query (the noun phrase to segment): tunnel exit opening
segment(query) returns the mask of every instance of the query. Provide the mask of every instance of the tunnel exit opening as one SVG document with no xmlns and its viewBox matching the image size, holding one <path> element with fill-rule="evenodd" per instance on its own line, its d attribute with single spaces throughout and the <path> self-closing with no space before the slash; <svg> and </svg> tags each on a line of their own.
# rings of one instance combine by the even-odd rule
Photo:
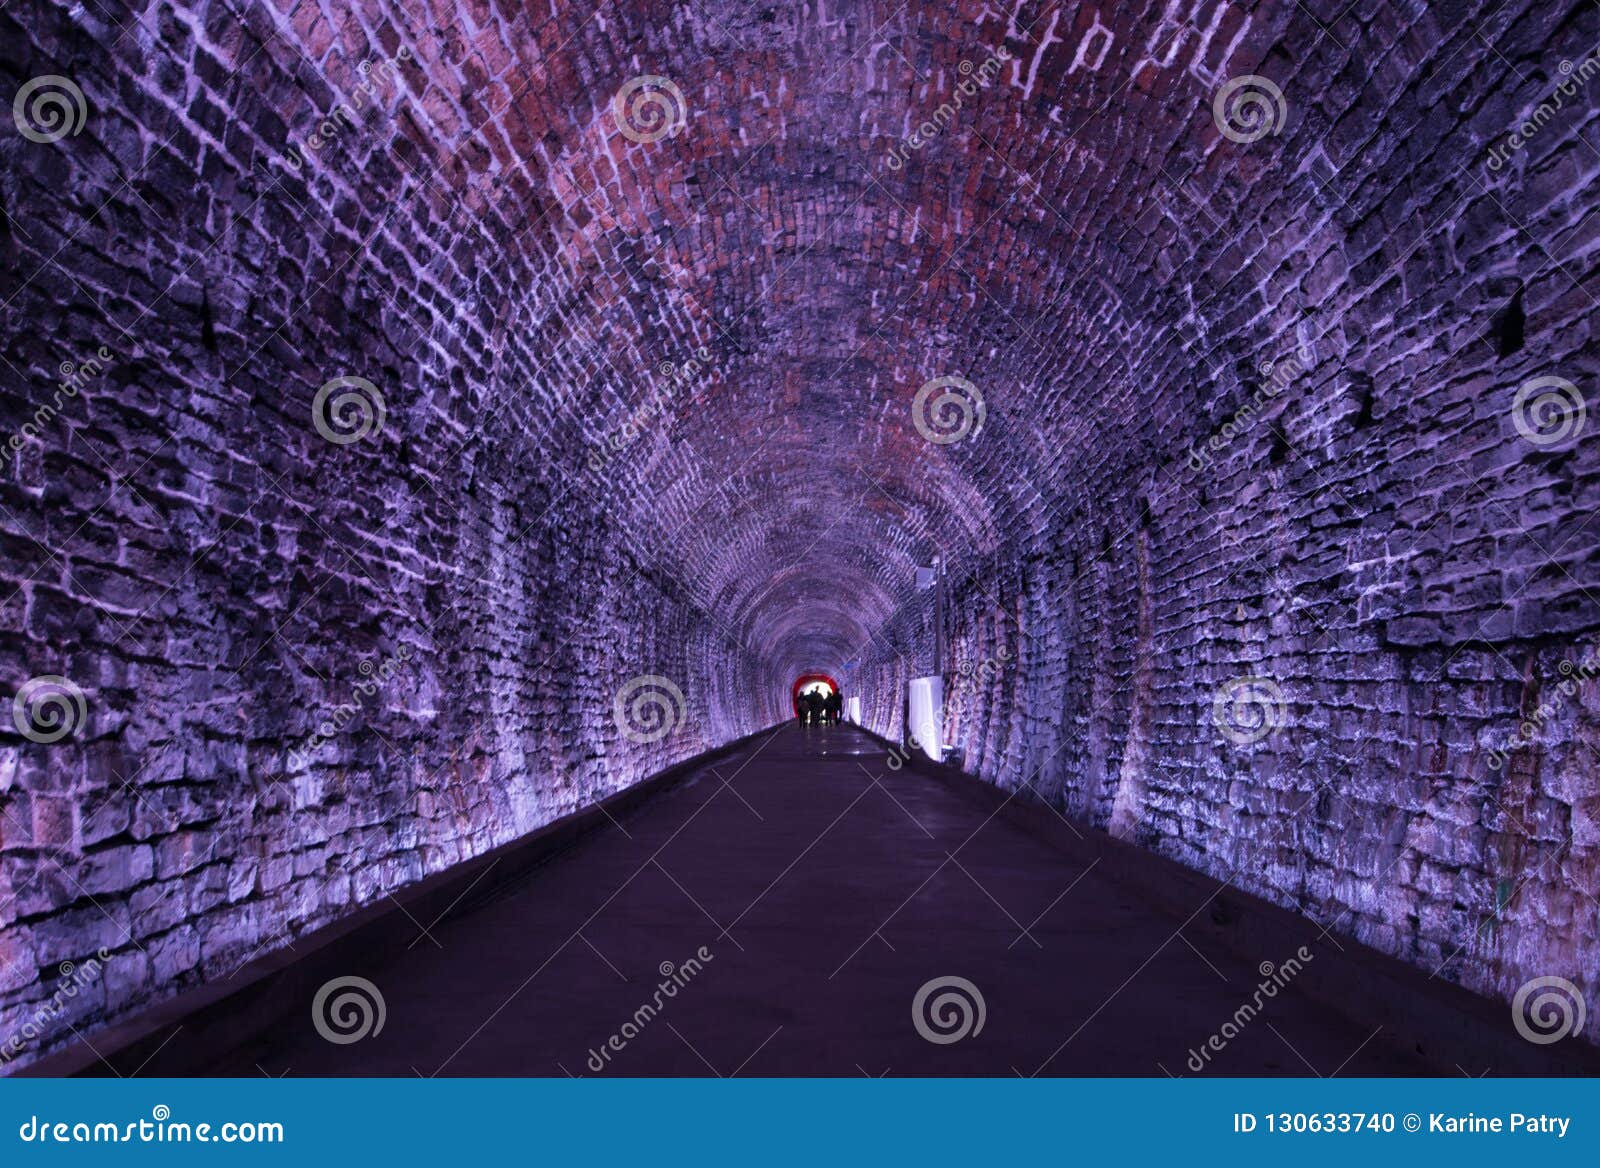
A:
<svg viewBox="0 0 1600 1168">
<path fill-rule="evenodd" d="M 801 695 L 808 693 L 816 693 L 825 698 L 832 694 L 841 693 L 841 688 L 836 680 L 829 674 L 813 672 L 804 674 L 797 678 L 793 684 L 791 693 L 792 713 L 798 719 L 801 715 Z"/>
</svg>

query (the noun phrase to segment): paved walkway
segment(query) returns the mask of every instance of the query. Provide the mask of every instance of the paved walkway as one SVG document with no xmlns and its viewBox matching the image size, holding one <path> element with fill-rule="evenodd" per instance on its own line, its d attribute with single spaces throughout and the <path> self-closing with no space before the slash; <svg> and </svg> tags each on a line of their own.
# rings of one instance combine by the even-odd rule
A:
<svg viewBox="0 0 1600 1168">
<path fill-rule="evenodd" d="M 1258 965 L 1179 931 L 1181 921 L 928 776 L 887 768 L 884 750 L 850 726 L 808 730 L 788 726 L 721 761 L 562 854 L 482 908 L 435 927 L 398 960 L 348 971 L 378 985 L 387 1009 L 382 1032 L 346 1046 L 327 1042 L 306 1022 L 280 1032 L 274 1049 L 242 1052 L 230 1073 L 488 1075 L 690 1075 L 1190 1074 L 1184 1063 L 1256 993 Z M 1216 1054 L 1207 1074 L 1395 1074 L 1426 1070 L 1383 1038 L 1286 991 Z M 939 978 L 964 978 L 982 995 L 982 1026 L 957 1042 L 930 1042 L 913 1021 L 918 989 Z M 933 991 L 923 1005 L 928 1034 L 961 1029 L 962 1007 Z M 703 949 L 711 957 L 697 970 L 687 962 Z"/>
</svg>

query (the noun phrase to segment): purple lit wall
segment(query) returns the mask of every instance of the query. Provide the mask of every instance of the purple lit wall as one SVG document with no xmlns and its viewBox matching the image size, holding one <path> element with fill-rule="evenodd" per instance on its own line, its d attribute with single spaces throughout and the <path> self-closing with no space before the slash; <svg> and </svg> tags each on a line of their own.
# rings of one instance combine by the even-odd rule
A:
<svg viewBox="0 0 1600 1168">
<path fill-rule="evenodd" d="M 1234 62 L 1278 79 L 1291 107 L 1282 134 L 1240 144 L 1217 140 L 1195 76 L 1138 64 L 1138 37 L 1115 41 L 1106 68 L 1122 117 L 1084 132 L 1108 166 L 1086 180 L 1065 148 L 1035 180 L 1076 196 L 1018 228 L 996 219 L 981 254 L 1013 257 L 1005 291 L 979 297 L 970 327 L 1003 344 L 969 374 L 985 390 L 984 428 L 944 451 L 979 493 L 993 539 L 952 574 L 946 735 L 971 771 L 1009 790 L 1026 786 L 1068 813 L 1278 902 L 1439 975 L 1496 996 L 1558 968 L 1600 970 L 1600 526 L 1600 447 L 1582 401 L 1597 373 L 1594 179 L 1600 168 L 1597 105 L 1600 25 L 1578 6 L 1464 6 L 1461 27 L 1402 5 L 1371 5 L 1360 37 L 1319 35 L 1304 15 L 1254 13 Z M 899 737 L 908 659 L 888 646 L 926 641 L 927 601 L 880 637 L 857 676 L 877 729 Z M 1292 49 L 1254 40 L 1268 26 L 1296 29 Z M 1515 144 L 1521 115 L 1539 123 L 1524 147 Z M 1078 256 L 1053 272 L 1044 255 Z"/>
<path fill-rule="evenodd" d="M 1478 990 L 1503 996 L 1550 969 L 1600 970 L 1599 591 L 1600 440 L 1581 403 L 1594 389 L 1600 76 L 1584 77 L 1600 38 L 1592 3 L 1378 3 L 1293 5 L 1147 0 L 1133 5 L 647 2 L 582 9 L 505 2 L 93 4 L 16 0 L 0 11 L 0 95 L 21 111 L 0 126 L 0 696 L 0 1034 L 37 1015 L 67 963 L 108 951 L 105 973 L 50 1022 L 43 1046 L 193 985 L 695 754 L 787 717 L 793 678 L 823 668 L 864 699 L 869 726 L 898 739 L 906 681 L 928 669 L 932 594 L 912 589 L 916 566 L 947 561 L 947 736 L 967 768 Z M 68 132 L 51 134 L 25 85 L 66 78 Z M 1568 79 L 1579 91 L 1525 137 L 1516 131 Z"/>
</svg>

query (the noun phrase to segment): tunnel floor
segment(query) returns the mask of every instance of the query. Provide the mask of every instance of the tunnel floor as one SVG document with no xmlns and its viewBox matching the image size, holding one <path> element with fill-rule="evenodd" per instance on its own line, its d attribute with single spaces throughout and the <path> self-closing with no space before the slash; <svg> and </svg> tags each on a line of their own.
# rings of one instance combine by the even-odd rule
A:
<svg viewBox="0 0 1600 1168">
<path fill-rule="evenodd" d="M 686 781 L 582 841 L 472 912 L 427 929 L 397 913 L 397 925 L 418 935 L 397 960 L 349 971 L 378 985 L 387 1009 L 382 1031 L 345 1046 L 319 1038 L 305 1014 L 279 1030 L 274 1048 L 246 1052 L 212 1072 L 252 1075 L 590 1075 L 597 1057 L 605 1075 L 1183 1075 L 1188 1055 L 1233 1016 L 1261 980 L 1256 965 L 1184 931 L 1182 921 L 931 777 L 888 767 L 883 747 L 850 726 L 805 729 L 789 724 L 692 773 Z M 1213 1057 L 1206 1074 L 1343 1075 L 1421 1073 L 1429 1070 L 1385 1038 L 1294 994 L 1291 986 Z M 920 986 L 945 976 L 966 978 L 983 998 L 983 1025 L 957 1042 L 933 1042 L 919 1034 L 911 1006 Z M 629 1037 L 623 1027 L 656 995 L 665 962 L 680 970 L 703 947 L 712 958 Z M 600 1055 L 614 1034 L 623 1047 Z"/>
</svg>

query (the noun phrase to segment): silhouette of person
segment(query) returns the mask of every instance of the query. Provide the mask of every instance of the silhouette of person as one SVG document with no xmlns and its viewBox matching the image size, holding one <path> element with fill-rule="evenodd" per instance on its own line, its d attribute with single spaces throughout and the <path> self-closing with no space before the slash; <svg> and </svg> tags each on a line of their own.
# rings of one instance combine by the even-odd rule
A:
<svg viewBox="0 0 1600 1168">
<path fill-rule="evenodd" d="M 842 697 L 836 689 L 828 693 L 825 699 L 825 708 L 828 721 L 835 725 L 839 722 L 842 709 Z"/>
</svg>

